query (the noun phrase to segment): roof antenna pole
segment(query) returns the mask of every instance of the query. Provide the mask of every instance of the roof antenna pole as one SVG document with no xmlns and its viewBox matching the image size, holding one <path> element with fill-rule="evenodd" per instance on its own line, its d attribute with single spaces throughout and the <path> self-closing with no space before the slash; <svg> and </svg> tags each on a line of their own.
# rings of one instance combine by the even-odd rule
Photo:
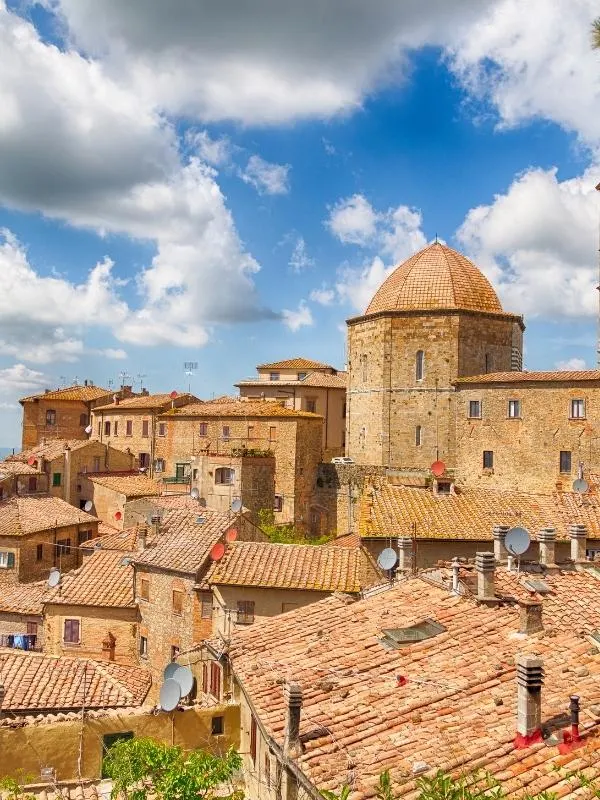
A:
<svg viewBox="0 0 600 800">
<path fill-rule="evenodd" d="M 600 368 L 600 214 L 599 212 L 598 223 L 598 284 L 596 288 L 598 292 L 598 330 L 597 353 L 597 367 Z M 600 191 L 600 183 L 594 188 L 598 191 Z"/>
</svg>

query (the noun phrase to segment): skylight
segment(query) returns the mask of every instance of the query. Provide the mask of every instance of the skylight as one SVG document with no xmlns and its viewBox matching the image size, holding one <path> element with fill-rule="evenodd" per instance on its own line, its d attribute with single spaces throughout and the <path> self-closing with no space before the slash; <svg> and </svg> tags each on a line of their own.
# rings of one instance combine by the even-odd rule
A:
<svg viewBox="0 0 600 800">
<path fill-rule="evenodd" d="M 528 578 L 522 583 L 527 590 L 541 594 L 546 594 L 552 592 L 551 588 L 544 580 L 538 579 Z"/>
<path fill-rule="evenodd" d="M 381 640 L 382 645 L 387 649 L 399 649 L 405 646 L 431 638 L 448 630 L 435 620 L 430 619 L 426 619 L 409 627 L 392 629 L 382 629 L 383 637 Z"/>
</svg>

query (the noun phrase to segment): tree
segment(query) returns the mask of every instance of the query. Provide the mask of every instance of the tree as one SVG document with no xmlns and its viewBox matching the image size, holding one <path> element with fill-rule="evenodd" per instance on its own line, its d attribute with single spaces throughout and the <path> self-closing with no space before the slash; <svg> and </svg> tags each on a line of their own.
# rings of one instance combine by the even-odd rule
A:
<svg viewBox="0 0 600 800">
<path fill-rule="evenodd" d="M 276 524 L 274 518 L 274 512 L 269 509 L 262 509 L 258 511 L 259 525 L 260 529 L 264 532 L 271 543 L 298 544 L 306 544 L 321 545 L 331 541 L 333 537 L 329 535 L 317 537 L 305 537 L 294 527 L 293 523 Z"/>
<path fill-rule="evenodd" d="M 592 26 L 592 47 L 595 49 L 600 49 L 600 16 L 593 21 Z"/>
<path fill-rule="evenodd" d="M 243 792 L 234 789 L 228 794 L 223 791 L 223 786 L 231 781 L 236 771 L 241 768 L 242 759 L 232 747 L 222 758 L 200 750 L 185 753 L 180 747 L 167 745 L 148 738 L 135 738 L 116 742 L 109 750 L 104 761 L 105 774 L 113 780 L 112 798 L 123 796 L 131 800 L 148 800 L 149 796 L 163 800 L 212 800 L 218 791 L 219 800 L 242 800 Z"/>
</svg>

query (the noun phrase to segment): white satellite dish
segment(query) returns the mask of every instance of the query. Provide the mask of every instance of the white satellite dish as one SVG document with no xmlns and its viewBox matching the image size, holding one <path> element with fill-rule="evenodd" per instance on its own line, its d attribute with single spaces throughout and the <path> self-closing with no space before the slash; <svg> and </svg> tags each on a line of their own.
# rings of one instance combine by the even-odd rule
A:
<svg viewBox="0 0 600 800">
<path fill-rule="evenodd" d="M 231 509 L 234 513 L 238 513 L 242 508 L 242 502 L 241 498 L 234 498 L 231 504 Z"/>
<path fill-rule="evenodd" d="M 85 433 L 88 434 L 90 434 L 92 431 L 92 427 L 93 426 L 89 425 L 85 428 Z"/>
<path fill-rule="evenodd" d="M 165 711 L 171 711 L 176 708 L 181 698 L 181 688 L 179 683 L 173 679 L 166 679 L 160 690 L 159 699 L 161 709 Z"/>
<path fill-rule="evenodd" d="M 578 478 L 573 482 L 572 487 L 573 491 L 580 494 L 583 494 L 587 492 L 589 488 L 589 484 L 586 480 L 582 478 Z"/>
<path fill-rule="evenodd" d="M 177 662 L 170 662 L 165 668 L 163 672 L 163 677 L 165 681 L 169 680 L 174 678 L 174 674 L 180 666 Z"/>
<path fill-rule="evenodd" d="M 198 489 L 194 487 L 191 491 L 190 494 L 191 498 L 197 500 L 199 499 L 199 491 Z"/>
<path fill-rule="evenodd" d="M 89 512 L 92 510 L 93 506 L 93 502 L 90 500 L 89 500 L 85 502 L 84 506 L 84 510 L 85 512 Z"/>
<path fill-rule="evenodd" d="M 390 570 L 396 565 L 398 557 L 396 551 L 392 548 L 386 548 L 378 555 L 377 562 L 380 568 L 384 570 Z"/>
<path fill-rule="evenodd" d="M 530 544 L 531 538 L 529 533 L 525 528 L 519 527 L 513 527 L 507 533 L 505 539 L 505 547 L 507 551 L 513 555 L 519 556 L 527 550 Z"/>
<path fill-rule="evenodd" d="M 61 572 L 57 569 L 51 569 L 49 573 L 48 579 L 47 583 L 49 588 L 54 588 L 60 584 L 61 578 Z"/>
<path fill-rule="evenodd" d="M 194 677 L 191 671 L 187 666 L 177 665 L 178 667 L 171 678 L 179 684 L 181 691 L 181 696 L 183 697 L 189 694 L 192 690 L 194 682 Z"/>
</svg>

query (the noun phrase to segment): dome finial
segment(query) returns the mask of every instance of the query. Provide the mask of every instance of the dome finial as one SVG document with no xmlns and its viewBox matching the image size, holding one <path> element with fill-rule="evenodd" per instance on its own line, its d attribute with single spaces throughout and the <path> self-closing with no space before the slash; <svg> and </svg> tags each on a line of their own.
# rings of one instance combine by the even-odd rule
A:
<svg viewBox="0 0 600 800">
<path fill-rule="evenodd" d="M 438 244 L 438 236 L 436 231 L 435 236 L 435 242 L 433 243 Z"/>
</svg>

